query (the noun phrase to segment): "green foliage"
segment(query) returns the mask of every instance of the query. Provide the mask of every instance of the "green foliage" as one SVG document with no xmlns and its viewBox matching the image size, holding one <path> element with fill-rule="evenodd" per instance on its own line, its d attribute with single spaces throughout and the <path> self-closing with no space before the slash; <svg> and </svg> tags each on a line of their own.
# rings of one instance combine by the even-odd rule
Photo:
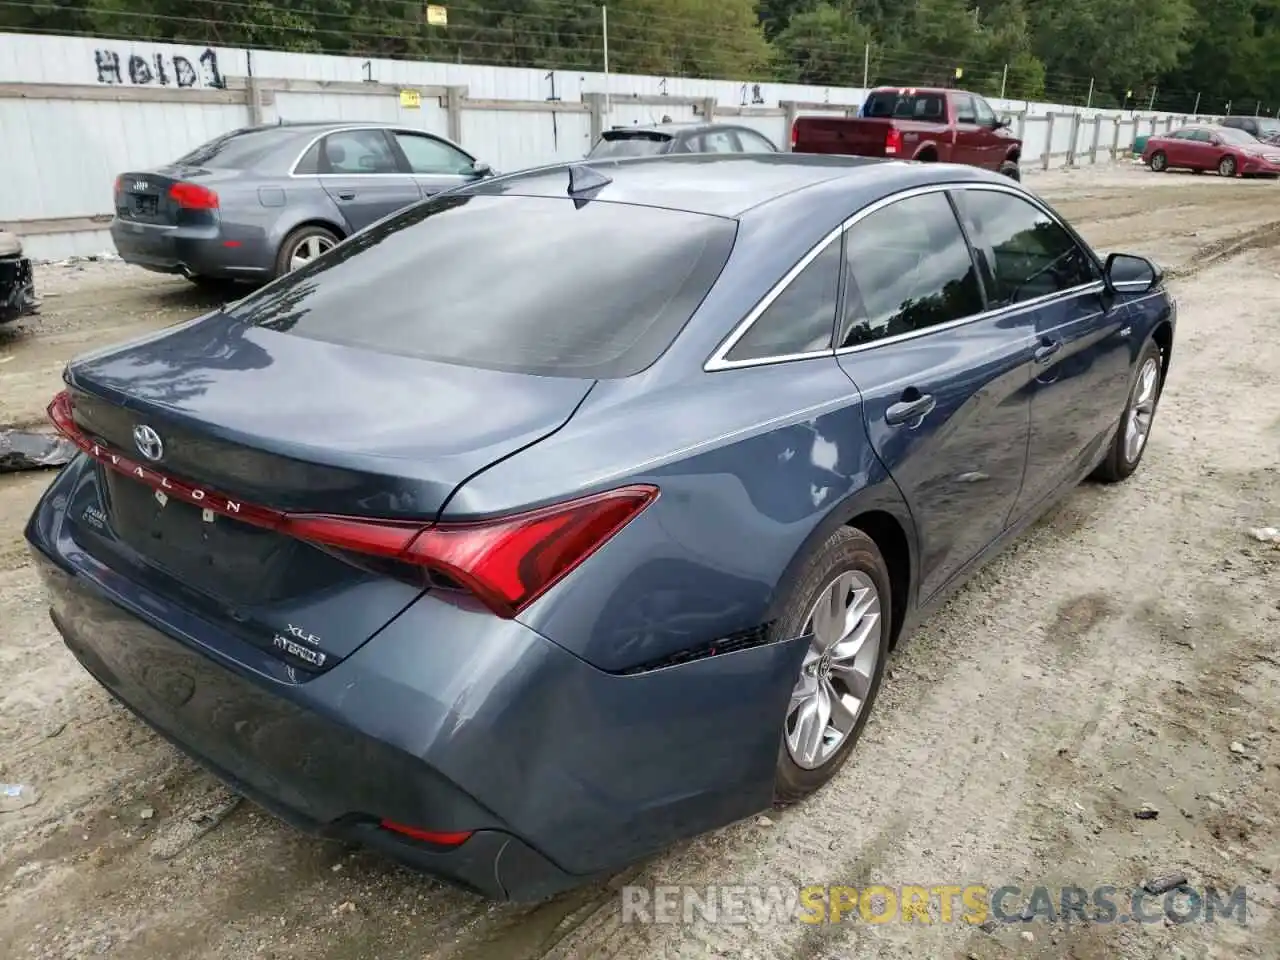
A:
<svg viewBox="0 0 1280 960">
<path fill-rule="evenodd" d="M 608 4 L 610 69 L 617 72 L 799 82 L 824 86 L 858 86 L 868 66 L 871 83 L 951 84 L 1010 99 L 1044 99 L 1075 103 L 1107 105 L 1149 101 L 1154 91 L 1158 108 L 1189 110 L 1199 92 L 1204 111 L 1221 112 L 1230 100 L 1238 110 L 1280 111 L 1280 0 L 614 0 Z M 603 69 L 603 26 L 599 0 L 438 0 L 448 11 L 447 27 L 428 24 L 425 0 L 12 0 L 0 6 L 0 29 L 235 46 L 586 71 Z"/>
</svg>

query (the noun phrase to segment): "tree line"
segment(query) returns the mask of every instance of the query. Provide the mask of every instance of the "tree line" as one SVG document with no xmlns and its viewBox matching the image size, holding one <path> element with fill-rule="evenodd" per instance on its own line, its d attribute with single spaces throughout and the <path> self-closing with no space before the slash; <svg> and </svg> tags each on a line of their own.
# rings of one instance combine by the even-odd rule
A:
<svg viewBox="0 0 1280 960">
<path fill-rule="evenodd" d="M 1187 111 L 1198 101 L 1204 112 L 1280 110 L 1280 0 L 611 0 L 607 9 L 609 69 L 616 72 L 806 83 L 824 86 L 859 86 L 863 83 L 954 84 L 996 96 L 1109 106 L 1146 106 Z M 564 70 L 602 70 L 605 46 L 601 3 L 584 0 L 435 0 L 446 11 L 447 25 L 422 0 L 6 0 L 0 4 L 0 30 L 154 40 L 373 57 L 416 58 Z"/>
</svg>

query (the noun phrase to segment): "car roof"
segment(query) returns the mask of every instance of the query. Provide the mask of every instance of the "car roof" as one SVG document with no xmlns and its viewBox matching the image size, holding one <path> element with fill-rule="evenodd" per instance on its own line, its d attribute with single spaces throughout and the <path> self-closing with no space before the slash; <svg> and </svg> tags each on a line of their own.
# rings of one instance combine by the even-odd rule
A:
<svg viewBox="0 0 1280 960">
<path fill-rule="evenodd" d="M 611 181 L 590 193 L 586 199 L 651 206 L 736 219 L 767 209 L 771 217 L 787 210 L 809 217 L 842 219 L 839 209 L 855 209 L 876 198 L 915 186 L 936 183 L 980 180 L 1008 184 L 1008 179 L 974 167 L 842 156 L 785 153 L 665 155 L 653 157 L 591 160 L 557 164 L 509 174 L 462 188 L 461 193 L 566 197 L 571 166 L 584 166 Z M 837 194 L 843 201 L 833 207 L 832 196 Z"/>
<path fill-rule="evenodd" d="M 616 126 L 605 132 L 605 136 L 612 134 L 623 134 L 633 131 L 644 133 L 671 133 L 672 135 L 727 128 L 736 129 L 743 127 L 739 124 L 699 121 L 669 121 L 657 123 Z"/>
</svg>

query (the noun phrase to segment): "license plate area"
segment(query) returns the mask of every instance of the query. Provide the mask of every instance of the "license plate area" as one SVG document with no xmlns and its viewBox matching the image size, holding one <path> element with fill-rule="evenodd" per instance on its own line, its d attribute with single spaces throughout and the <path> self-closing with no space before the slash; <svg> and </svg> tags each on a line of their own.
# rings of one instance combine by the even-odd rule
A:
<svg viewBox="0 0 1280 960">
<path fill-rule="evenodd" d="M 130 194 L 130 211 L 134 216 L 151 218 L 155 218 L 158 214 L 159 196 L 150 194 Z"/>
</svg>

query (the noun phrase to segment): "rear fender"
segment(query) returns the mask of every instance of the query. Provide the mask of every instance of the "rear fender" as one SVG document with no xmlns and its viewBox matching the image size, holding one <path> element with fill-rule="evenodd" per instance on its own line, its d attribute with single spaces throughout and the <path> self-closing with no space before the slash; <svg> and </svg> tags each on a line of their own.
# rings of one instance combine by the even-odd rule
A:
<svg viewBox="0 0 1280 960">
<path fill-rule="evenodd" d="M 944 161 L 944 152 L 941 145 L 936 140 L 929 140 L 918 145 L 912 156 L 911 160 L 919 160 L 923 154 L 931 152 L 934 154 L 939 162 Z"/>
<path fill-rule="evenodd" d="M 836 531 L 866 514 L 881 513 L 891 516 L 902 530 L 909 550 L 910 587 L 903 609 L 908 618 L 915 607 L 915 586 L 918 582 L 918 536 L 915 522 L 899 488 L 877 458 L 874 473 L 867 484 L 838 502 L 810 532 L 784 570 L 770 604 L 766 622 L 776 620 L 785 606 L 808 561 Z"/>
</svg>

